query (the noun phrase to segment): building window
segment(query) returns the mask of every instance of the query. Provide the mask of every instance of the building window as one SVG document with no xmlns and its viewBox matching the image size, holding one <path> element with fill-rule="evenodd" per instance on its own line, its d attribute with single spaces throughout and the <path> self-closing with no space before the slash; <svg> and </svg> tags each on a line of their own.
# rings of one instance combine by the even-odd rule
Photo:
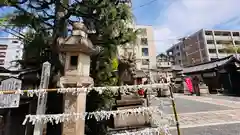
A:
<svg viewBox="0 0 240 135">
<path fill-rule="evenodd" d="M 214 44 L 214 41 L 212 40 L 207 40 L 207 44 Z"/>
<path fill-rule="evenodd" d="M 142 59 L 142 65 L 149 65 L 149 59 Z"/>
<path fill-rule="evenodd" d="M 4 60 L 0 60 L 0 65 L 4 65 Z"/>
<path fill-rule="evenodd" d="M 224 49 L 218 49 L 218 52 L 221 53 L 226 53 L 226 50 Z"/>
<path fill-rule="evenodd" d="M 19 43 L 19 41 L 14 41 L 16 40 L 12 41 L 12 43 Z"/>
<path fill-rule="evenodd" d="M 216 53 L 216 49 L 209 49 L 209 53 Z"/>
<path fill-rule="evenodd" d="M 240 45 L 240 41 L 234 41 L 235 45 Z"/>
<path fill-rule="evenodd" d="M 0 45 L 0 50 L 6 50 L 8 46 L 6 45 Z"/>
<path fill-rule="evenodd" d="M 233 42 L 230 40 L 217 40 L 216 43 L 217 44 L 230 45 L 231 44 L 232 46 Z"/>
<path fill-rule="evenodd" d="M 216 42 L 217 44 L 221 44 L 222 42 L 218 40 Z"/>
<path fill-rule="evenodd" d="M 176 49 L 179 50 L 179 46 L 176 46 Z"/>
<path fill-rule="evenodd" d="M 142 56 L 149 56 L 149 53 L 148 48 L 142 48 Z"/>
<path fill-rule="evenodd" d="M 212 35 L 212 31 L 205 31 L 205 35 Z"/>
<path fill-rule="evenodd" d="M 180 56 L 180 52 L 179 53 L 178 51 L 177 56 Z"/>
<path fill-rule="evenodd" d="M 214 31 L 214 35 L 217 36 L 221 36 L 222 32 L 218 31 Z"/>
<path fill-rule="evenodd" d="M 222 35 L 225 36 L 231 36 L 231 33 L 229 32 L 223 32 Z"/>
<path fill-rule="evenodd" d="M 147 38 L 141 38 L 141 45 L 147 46 L 148 45 L 148 41 Z"/>
<path fill-rule="evenodd" d="M 5 58 L 6 52 L 0 52 L 0 56 L 4 56 Z"/>
<path fill-rule="evenodd" d="M 70 59 L 70 66 L 76 68 L 77 68 L 78 62 L 78 56 L 71 56 Z"/>
<path fill-rule="evenodd" d="M 233 36 L 240 36 L 239 33 L 240 32 L 233 32 Z"/>
</svg>

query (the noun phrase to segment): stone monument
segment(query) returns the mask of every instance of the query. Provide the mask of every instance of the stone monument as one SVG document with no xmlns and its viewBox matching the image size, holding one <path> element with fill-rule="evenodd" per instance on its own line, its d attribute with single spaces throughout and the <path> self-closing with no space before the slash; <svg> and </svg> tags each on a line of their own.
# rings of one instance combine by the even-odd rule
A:
<svg viewBox="0 0 240 135">
<path fill-rule="evenodd" d="M 88 38 L 87 32 L 87 28 L 81 23 L 77 22 L 73 24 L 73 28 L 72 35 L 66 38 L 61 40 L 61 45 L 60 49 L 61 53 L 65 58 L 63 58 L 65 65 L 65 75 L 60 78 L 60 82 L 61 87 L 86 87 L 92 84 L 93 84 L 93 80 L 90 76 L 89 78 L 90 66 L 90 55 L 95 51 L 91 42 Z M 80 113 L 85 112 L 86 97 L 86 93 L 84 91 L 80 93 L 82 94 L 76 95 L 72 95 L 72 93 L 66 94 L 64 96 L 64 113 Z M 63 131 L 62 135 L 84 135 L 84 129 L 85 121 L 80 119 L 80 120 L 74 122 L 72 121 L 64 122 L 63 125 Z"/>
</svg>

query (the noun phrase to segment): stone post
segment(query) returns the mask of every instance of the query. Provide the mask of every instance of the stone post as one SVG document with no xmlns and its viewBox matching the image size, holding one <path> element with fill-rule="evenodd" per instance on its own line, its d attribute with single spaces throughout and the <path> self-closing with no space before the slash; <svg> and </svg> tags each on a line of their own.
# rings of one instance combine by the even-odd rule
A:
<svg viewBox="0 0 240 135">
<path fill-rule="evenodd" d="M 87 93 L 82 93 L 78 95 L 73 95 L 70 93 L 68 94 L 66 94 L 64 98 L 65 98 L 65 113 L 70 113 L 74 112 L 79 113 L 85 112 L 86 94 Z M 64 122 L 63 127 L 63 134 L 61 135 L 84 135 L 85 121 L 81 119 L 80 119 L 76 121 L 72 121 Z"/>
</svg>

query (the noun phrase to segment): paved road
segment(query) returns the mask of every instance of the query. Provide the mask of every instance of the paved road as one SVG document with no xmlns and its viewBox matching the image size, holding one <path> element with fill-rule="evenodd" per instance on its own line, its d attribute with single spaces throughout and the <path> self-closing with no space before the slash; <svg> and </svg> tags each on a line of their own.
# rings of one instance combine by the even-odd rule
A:
<svg viewBox="0 0 240 135">
<path fill-rule="evenodd" d="M 175 96 L 175 100 L 179 117 L 179 119 L 182 135 L 240 135 L 240 97 L 231 97 L 221 96 L 221 97 L 214 95 L 206 97 L 201 97 L 187 96 L 176 94 Z M 164 101 L 167 106 L 163 107 L 165 113 L 171 116 L 172 109 L 170 105 L 170 100 L 165 98 L 161 98 L 160 101 Z M 175 131 L 174 125 L 172 125 L 171 129 L 172 135 L 177 135 Z M 156 105 L 159 104 L 159 101 L 155 100 L 152 103 Z M 155 119 L 160 119 L 159 117 Z"/>
<path fill-rule="evenodd" d="M 185 113 L 179 114 L 179 119 L 181 129 L 182 128 L 197 127 L 202 126 L 206 126 L 222 124 L 240 123 L 240 109 L 234 109 L 232 110 L 212 111 L 202 112 L 189 113 Z"/>
<path fill-rule="evenodd" d="M 225 99 L 217 96 L 205 96 L 207 97 L 201 96 L 188 96 L 177 94 L 176 93 L 176 97 L 179 98 L 186 99 L 199 102 L 204 103 L 208 103 L 210 104 L 223 106 L 233 108 L 240 108 L 240 101 L 240 97 L 234 97 L 235 99 L 236 100 L 238 99 L 239 101 L 234 101 L 229 99 L 233 99 L 231 97 L 227 98 L 226 96 Z"/>
<path fill-rule="evenodd" d="M 211 94 L 213 95 L 209 95 L 208 97 L 216 99 L 222 99 L 232 101 L 236 101 L 240 102 L 240 97 L 231 96 L 223 95 Z"/>
<path fill-rule="evenodd" d="M 178 113 L 183 113 L 198 112 L 213 111 L 222 110 L 226 110 L 231 109 L 230 107 L 218 105 L 208 103 L 204 103 L 187 99 L 179 98 L 176 97 L 175 100 L 176 108 Z M 155 105 L 159 104 L 159 106 L 165 113 L 169 114 L 173 113 L 173 110 L 171 104 L 171 100 L 168 98 L 164 98 L 160 100 L 165 103 L 162 105 L 161 105 L 160 101 L 156 100 L 157 101 L 152 101 L 154 102 L 153 105 Z"/>
<path fill-rule="evenodd" d="M 209 126 L 190 128 L 181 129 L 181 135 L 240 135 L 240 124 L 228 124 L 224 125 L 221 125 Z M 177 134 L 176 130 L 171 130 L 171 134 L 173 135 L 177 135 Z"/>
</svg>

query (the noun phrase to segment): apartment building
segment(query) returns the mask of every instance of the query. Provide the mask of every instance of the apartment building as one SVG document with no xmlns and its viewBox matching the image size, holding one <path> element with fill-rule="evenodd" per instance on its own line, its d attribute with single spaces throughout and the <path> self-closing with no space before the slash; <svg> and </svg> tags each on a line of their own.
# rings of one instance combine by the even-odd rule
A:
<svg viewBox="0 0 240 135">
<path fill-rule="evenodd" d="M 236 52 L 230 52 L 226 51 L 227 46 L 239 46 L 240 48 L 240 31 L 232 30 L 234 31 L 222 30 L 217 30 L 201 29 L 193 34 L 185 38 L 184 38 L 178 43 L 174 45 L 170 48 L 167 50 L 167 54 L 172 56 L 174 59 L 175 64 L 179 64 L 185 66 L 195 65 L 198 64 L 206 62 L 211 61 L 231 55 L 238 53 Z"/>
<path fill-rule="evenodd" d="M 158 73 L 156 74 L 160 77 L 163 77 L 167 79 L 168 82 L 171 80 L 169 79 L 173 77 L 172 67 L 173 65 L 172 61 L 172 57 L 170 57 L 165 54 L 161 53 L 162 54 L 157 55 L 156 60 L 157 58 L 157 69 Z"/>
<path fill-rule="evenodd" d="M 16 38 L 12 37 L 0 37 L 0 66 L 4 67 L 8 69 L 14 70 L 19 68 L 19 66 L 14 62 L 12 61 L 18 60 L 22 58 L 22 45 L 20 41 Z"/>
<path fill-rule="evenodd" d="M 166 51 L 168 56 L 172 58 L 172 61 L 174 65 L 183 65 L 183 56 L 184 58 L 183 53 L 184 53 L 183 50 L 183 46 L 184 48 L 183 42 L 178 42 L 180 43 L 175 44 Z"/>
<path fill-rule="evenodd" d="M 9 46 L 2 44 L 0 44 L 0 66 L 3 66 L 5 61 L 7 48 Z"/>
<path fill-rule="evenodd" d="M 162 53 L 156 56 L 157 64 L 157 68 L 159 69 L 160 68 L 164 69 L 165 68 L 171 68 L 173 64 L 173 62 L 172 64 L 173 60 L 172 57 L 170 57 L 165 54 Z"/>
<path fill-rule="evenodd" d="M 136 56 L 137 61 L 137 65 L 136 65 L 138 70 L 142 70 L 155 69 L 156 67 L 156 48 L 154 42 L 153 34 L 153 30 L 152 26 L 150 26 L 136 25 L 135 28 L 141 30 L 141 34 L 139 34 L 136 43 L 133 45 L 129 45 L 131 44 L 121 47 L 119 47 L 118 50 L 119 55 L 127 55 L 123 53 L 130 53 L 130 55 L 135 54 Z"/>
<path fill-rule="evenodd" d="M 137 64 L 138 69 L 155 69 L 156 67 L 156 47 L 154 41 L 154 35 L 153 28 L 154 27 L 150 26 L 137 25 L 136 28 L 141 30 L 142 33 L 139 35 L 136 43 L 137 43 L 137 47 L 136 56 L 139 62 Z"/>
</svg>

